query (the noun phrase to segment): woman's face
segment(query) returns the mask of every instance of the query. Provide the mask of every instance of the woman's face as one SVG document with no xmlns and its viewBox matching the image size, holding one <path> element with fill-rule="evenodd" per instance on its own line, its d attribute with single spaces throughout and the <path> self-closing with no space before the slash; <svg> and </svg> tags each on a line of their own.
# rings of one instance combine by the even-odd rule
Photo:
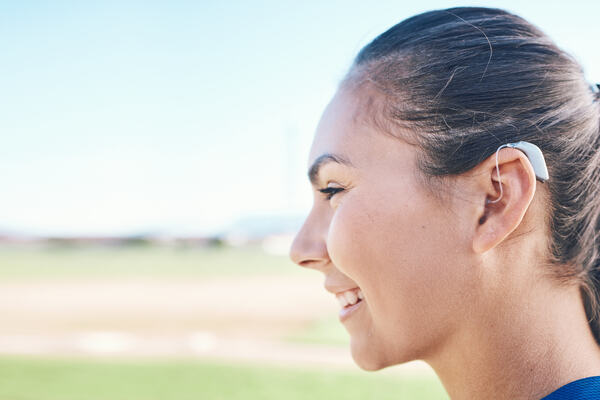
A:
<svg viewBox="0 0 600 400">
<path fill-rule="evenodd" d="M 459 216 L 451 205 L 432 195 L 418 178 L 415 163 L 416 147 L 378 131 L 362 121 L 358 97 L 350 91 L 340 90 L 326 109 L 319 124 L 309 156 L 309 167 L 321 161 L 318 171 L 314 168 L 314 205 L 293 243 L 290 256 L 299 265 L 314 268 L 325 274 L 325 288 L 341 300 L 340 319 L 350 335 L 352 355 L 359 366 L 371 370 L 416 359 L 425 359 L 438 350 L 455 332 L 468 309 L 474 272 L 467 257 L 469 253 L 468 229 L 459 225 Z M 318 192 L 329 187 L 329 193 Z"/>
</svg>

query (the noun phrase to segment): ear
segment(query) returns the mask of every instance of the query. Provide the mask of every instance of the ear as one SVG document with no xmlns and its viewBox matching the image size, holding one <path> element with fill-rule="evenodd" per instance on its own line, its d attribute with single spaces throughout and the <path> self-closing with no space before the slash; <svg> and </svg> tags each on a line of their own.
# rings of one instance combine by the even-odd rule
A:
<svg viewBox="0 0 600 400">
<path fill-rule="evenodd" d="M 476 199 L 481 204 L 477 208 L 479 213 L 478 218 L 474 223 L 476 225 L 473 240 L 473 250 L 478 253 L 483 253 L 495 247 L 511 234 L 520 224 L 534 196 L 536 188 L 536 177 L 533 168 L 526 155 L 518 149 L 510 148 L 503 148 L 498 153 L 498 166 L 500 178 L 496 167 L 496 154 L 491 156 L 476 167 L 480 173 L 475 173 L 477 192 Z M 502 195 L 499 201 L 495 202 L 500 196 L 500 183 L 502 187 Z"/>
</svg>

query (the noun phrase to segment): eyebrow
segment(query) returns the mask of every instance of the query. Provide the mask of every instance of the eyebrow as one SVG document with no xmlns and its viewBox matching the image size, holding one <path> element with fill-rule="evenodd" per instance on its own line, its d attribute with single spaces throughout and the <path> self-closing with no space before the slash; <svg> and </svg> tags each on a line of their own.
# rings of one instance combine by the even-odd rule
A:
<svg viewBox="0 0 600 400">
<path fill-rule="evenodd" d="M 310 181 L 313 186 L 317 186 L 319 178 L 319 172 L 322 167 L 327 164 L 333 162 L 350 167 L 353 167 L 353 164 L 346 158 L 340 155 L 330 154 L 332 153 L 327 153 L 320 156 L 315 160 L 311 166 L 308 171 L 308 177 Z"/>
</svg>

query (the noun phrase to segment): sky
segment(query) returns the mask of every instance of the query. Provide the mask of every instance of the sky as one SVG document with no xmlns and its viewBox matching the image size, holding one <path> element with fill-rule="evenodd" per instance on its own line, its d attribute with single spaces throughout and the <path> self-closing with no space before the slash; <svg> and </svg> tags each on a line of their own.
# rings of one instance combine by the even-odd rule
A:
<svg viewBox="0 0 600 400">
<path fill-rule="evenodd" d="M 475 5 L 505 8 L 539 26 L 583 65 L 589 83 L 600 82 L 600 53 L 596 38 L 600 37 L 600 1 L 499 1 L 461 2 L 423 0 L 419 2 L 383 1 L 153 1 L 0 1 L 0 231 L 45 235 L 114 235 L 150 232 L 180 235 L 215 233 L 243 218 L 278 215 L 306 215 L 313 201 L 306 173 L 309 150 L 318 119 L 357 52 L 374 37 L 396 23 L 419 12 L 455 6 Z"/>
</svg>

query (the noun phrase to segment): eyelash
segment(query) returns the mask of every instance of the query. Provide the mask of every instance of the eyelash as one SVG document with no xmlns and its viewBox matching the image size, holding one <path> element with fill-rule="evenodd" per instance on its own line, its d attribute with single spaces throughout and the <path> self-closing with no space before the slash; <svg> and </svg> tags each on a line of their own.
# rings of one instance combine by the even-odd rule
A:
<svg viewBox="0 0 600 400">
<path fill-rule="evenodd" d="M 330 200 L 335 194 L 344 190 L 343 188 L 333 187 L 326 187 L 328 188 L 320 189 L 319 188 L 319 192 L 320 192 L 327 196 L 325 196 L 327 200 Z"/>
</svg>

